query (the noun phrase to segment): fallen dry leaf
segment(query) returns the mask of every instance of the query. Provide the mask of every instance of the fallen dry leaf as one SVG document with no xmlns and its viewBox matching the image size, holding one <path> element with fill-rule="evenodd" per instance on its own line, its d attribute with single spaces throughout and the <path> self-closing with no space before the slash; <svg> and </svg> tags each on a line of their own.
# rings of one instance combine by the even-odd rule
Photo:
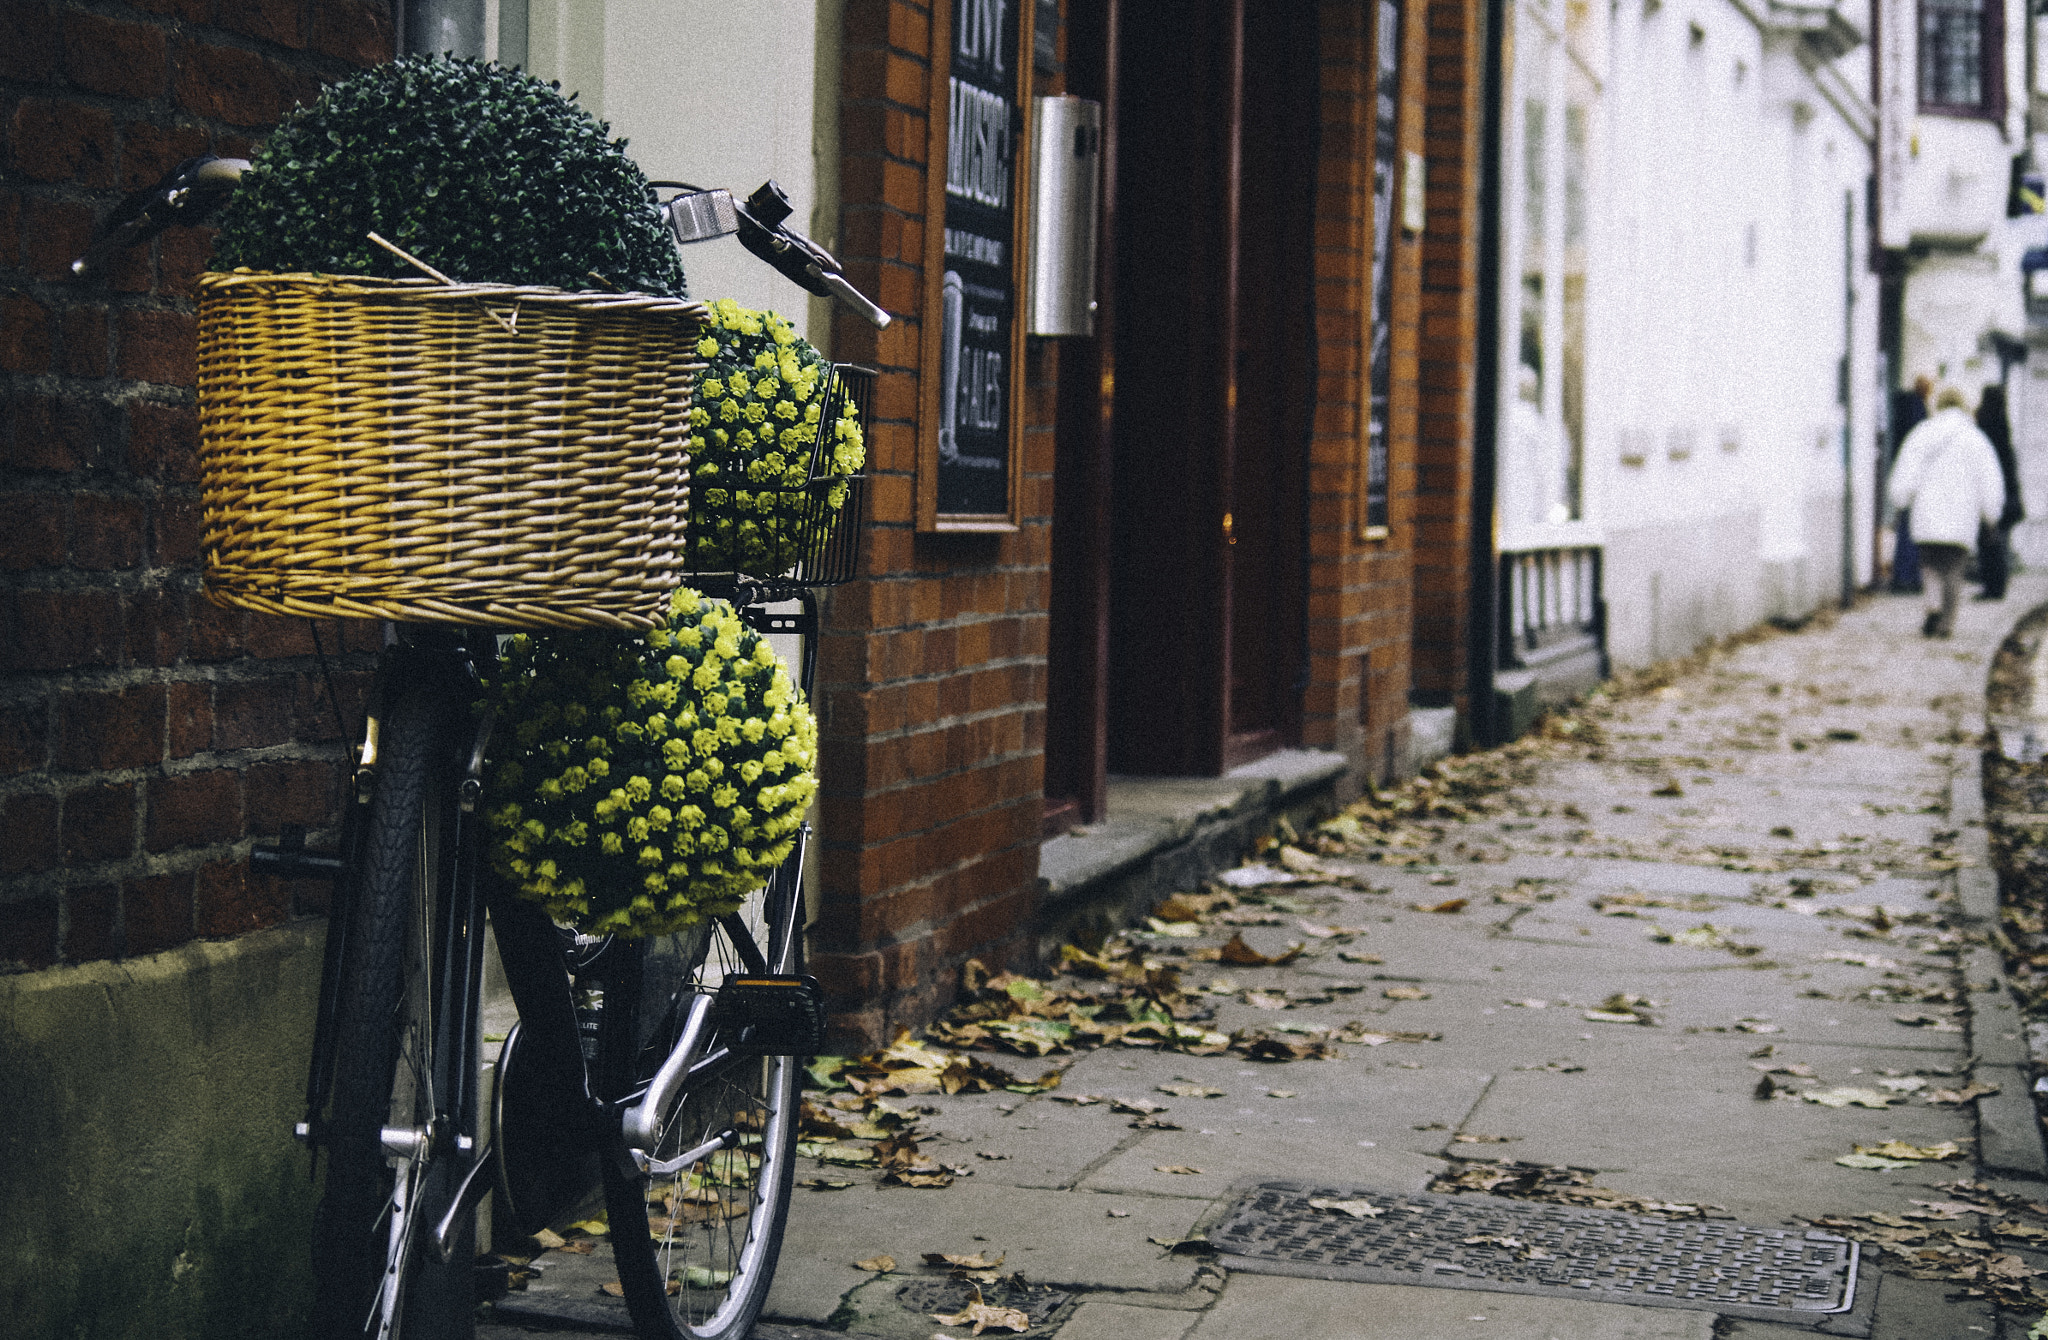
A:
<svg viewBox="0 0 2048 1340">
<path fill-rule="evenodd" d="M 1226 1096 L 1225 1091 L 1190 1082 L 1180 1081 L 1156 1085 L 1156 1090 L 1178 1097 L 1219 1098 Z"/>
<path fill-rule="evenodd" d="M 1887 1110 L 1891 1103 L 1899 1101 L 1898 1096 L 1865 1088 L 1838 1087 L 1827 1091 L 1809 1090 L 1802 1093 L 1801 1097 L 1806 1101 L 1833 1108 L 1842 1109 L 1853 1104 L 1877 1110 Z"/>
<path fill-rule="evenodd" d="M 1167 1111 L 1169 1107 L 1144 1098 L 1135 1099 L 1112 1099 L 1111 1111 L 1129 1115 L 1148 1115 Z"/>
<path fill-rule="evenodd" d="M 1203 1170 L 1199 1168 L 1185 1165 L 1156 1165 L 1155 1172 L 1179 1175 L 1201 1175 Z"/>
<path fill-rule="evenodd" d="M 1857 1145 L 1855 1152 L 1883 1158 L 1916 1161 L 1941 1161 L 1959 1157 L 1962 1151 L 1955 1141 L 1945 1141 L 1937 1145 L 1925 1147 L 1914 1146 L 1895 1139 L 1876 1145 Z"/>
<path fill-rule="evenodd" d="M 1238 931 L 1220 948 L 1219 961 L 1244 966 L 1277 966 L 1292 962 L 1304 952 L 1304 945 L 1296 943 L 1278 955 L 1270 956 L 1262 953 L 1245 942 L 1242 932 Z"/>
<path fill-rule="evenodd" d="M 1382 964 L 1386 961 L 1380 954 L 1340 950 L 1338 956 L 1342 961 L 1360 964 Z"/>
<path fill-rule="evenodd" d="M 972 1334 L 978 1336 L 989 1328 L 1000 1328 L 1016 1332 L 1027 1331 L 1031 1325 L 1029 1314 L 1019 1309 L 986 1304 L 978 1288 L 974 1300 L 955 1315 L 930 1314 L 934 1320 L 944 1325 L 955 1326 L 973 1325 Z"/>
<path fill-rule="evenodd" d="M 1290 1007 L 1290 1003 L 1284 991 L 1267 991 L 1249 990 L 1244 993 L 1244 1003 L 1253 1008 L 1268 1010 L 1282 1010 Z"/>
<path fill-rule="evenodd" d="M 1446 914 L 1460 913 L 1468 904 L 1468 898 L 1455 898 L 1433 904 L 1411 904 L 1412 909 L 1420 912 Z"/>
<path fill-rule="evenodd" d="M 1312 1198 L 1308 1203 L 1311 1208 L 1322 1211 L 1340 1213 L 1356 1218 L 1376 1218 L 1385 1212 L 1383 1208 L 1372 1205 L 1368 1200 L 1360 1199 Z"/>
<path fill-rule="evenodd" d="M 1416 986 L 1397 986 L 1384 989 L 1382 994 L 1384 998 L 1395 1000 L 1421 1000 L 1430 999 L 1431 995 L 1428 991 Z"/>
<path fill-rule="evenodd" d="M 855 1268 L 874 1273 L 891 1273 L 897 1269 L 897 1263 L 893 1256 L 882 1254 L 854 1263 Z"/>
<path fill-rule="evenodd" d="M 948 1266 L 964 1270 L 982 1271 L 998 1269 L 1006 1258 L 1000 1255 L 991 1260 L 984 1251 L 970 1255 L 932 1252 L 927 1252 L 923 1254 L 924 1263 L 931 1266 Z"/>
</svg>

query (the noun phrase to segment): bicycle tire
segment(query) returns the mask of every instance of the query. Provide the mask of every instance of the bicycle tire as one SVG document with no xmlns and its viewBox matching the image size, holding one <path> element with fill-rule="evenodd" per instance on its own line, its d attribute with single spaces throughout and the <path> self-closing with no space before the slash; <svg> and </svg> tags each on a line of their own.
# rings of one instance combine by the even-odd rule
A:
<svg viewBox="0 0 2048 1340">
<path fill-rule="evenodd" d="M 431 1129 L 436 1061 L 434 1005 L 424 984 L 433 980 L 432 936 L 442 837 L 451 832 L 452 789 L 439 732 L 450 717 L 447 695 L 422 682 L 401 685 L 382 724 L 377 770 L 362 841 L 336 1017 L 336 1069 L 324 1135 L 328 1165 L 314 1230 L 317 1333 L 332 1340 L 438 1340 L 474 1335 L 474 1220 L 472 1216 L 445 1265 L 430 1245 L 433 1207 L 447 1204 L 474 1154 L 448 1150 L 452 1135 L 475 1136 L 475 1112 L 461 1113 L 457 1130 L 399 1157 L 384 1148 L 383 1127 Z"/>
<path fill-rule="evenodd" d="M 665 1179 L 643 1179 L 624 1155 L 604 1159 L 604 1182 L 614 1260 L 635 1331 L 644 1340 L 744 1340 L 765 1304 L 780 1251 L 791 1197 L 802 1059 L 794 1056 L 747 1057 L 678 1096 L 660 1123 L 664 1135 L 653 1156 L 670 1157 L 729 1127 L 739 1130 L 743 1141 Z M 644 944 L 632 968 L 606 987 L 598 1054 L 613 1096 L 643 1087 L 672 1045 L 682 1005 L 743 965 L 724 930 L 712 926 L 692 935 L 656 937 Z M 795 971 L 800 953 L 787 927 L 762 926 L 773 949 L 788 943 L 782 971 Z M 664 956 L 683 966 L 679 982 L 661 980 Z M 762 924 L 758 908 L 771 902 L 765 889 L 750 900 L 751 922 Z"/>
</svg>

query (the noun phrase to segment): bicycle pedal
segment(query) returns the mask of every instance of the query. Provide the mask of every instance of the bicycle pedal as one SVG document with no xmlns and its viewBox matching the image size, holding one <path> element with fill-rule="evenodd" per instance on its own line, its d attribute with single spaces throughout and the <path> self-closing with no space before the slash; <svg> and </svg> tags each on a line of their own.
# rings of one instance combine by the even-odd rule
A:
<svg viewBox="0 0 2048 1340">
<path fill-rule="evenodd" d="M 740 1054 L 813 1056 L 822 1044 L 825 1024 L 824 996 L 816 979 L 808 975 L 794 976 L 743 976 L 728 978 L 719 990 L 712 1021 L 722 1045 Z"/>
</svg>

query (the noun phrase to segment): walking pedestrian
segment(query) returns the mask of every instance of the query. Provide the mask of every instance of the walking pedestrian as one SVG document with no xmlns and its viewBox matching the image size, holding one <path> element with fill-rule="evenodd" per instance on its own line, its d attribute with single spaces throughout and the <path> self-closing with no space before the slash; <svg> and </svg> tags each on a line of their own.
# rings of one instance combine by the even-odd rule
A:
<svg viewBox="0 0 2048 1340">
<path fill-rule="evenodd" d="M 2020 485 L 2004 385 L 1995 383 L 1985 387 L 1975 416 L 1977 425 L 1990 441 L 1998 457 L 2005 489 L 2004 505 L 1997 525 L 1981 527 L 1977 568 L 1982 587 L 1978 600 L 2003 600 L 2011 569 L 2011 531 L 2025 515 L 2020 492 Z"/>
<path fill-rule="evenodd" d="M 1921 630 L 1924 636 L 1947 638 L 1952 634 L 1963 569 L 1982 524 L 1996 525 L 2004 510 L 2005 488 L 1994 446 L 1972 419 L 1963 391 L 1945 385 L 1936 392 L 1933 414 L 1906 436 L 1890 477 L 1889 494 L 1893 506 L 1912 509 L 1912 527 L 1923 570 L 1937 580 L 1927 593 L 1932 602 L 1939 593 L 1937 606 L 1929 610 Z"/>
</svg>

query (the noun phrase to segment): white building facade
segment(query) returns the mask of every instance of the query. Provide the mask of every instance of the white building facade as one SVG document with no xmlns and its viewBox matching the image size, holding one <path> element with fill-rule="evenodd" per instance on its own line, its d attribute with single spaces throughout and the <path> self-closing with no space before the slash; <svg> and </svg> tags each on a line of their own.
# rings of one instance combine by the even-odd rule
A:
<svg viewBox="0 0 2048 1340">
<path fill-rule="evenodd" d="M 1598 554 L 1606 652 L 1614 666 L 1642 666 L 1771 617 L 1798 617 L 1873 577 L 1877 555 L 1875 497 L 1883 399 L 1878 351 L 1878 279 L 1871 267 L 1868 193 L 1875 133 L 1866 13 L 1762 0 L 1515 0 L 1504 82 L 1497 537 L 1514 621 L 1515 567 L 1543 554 Z"/>
</svg>

